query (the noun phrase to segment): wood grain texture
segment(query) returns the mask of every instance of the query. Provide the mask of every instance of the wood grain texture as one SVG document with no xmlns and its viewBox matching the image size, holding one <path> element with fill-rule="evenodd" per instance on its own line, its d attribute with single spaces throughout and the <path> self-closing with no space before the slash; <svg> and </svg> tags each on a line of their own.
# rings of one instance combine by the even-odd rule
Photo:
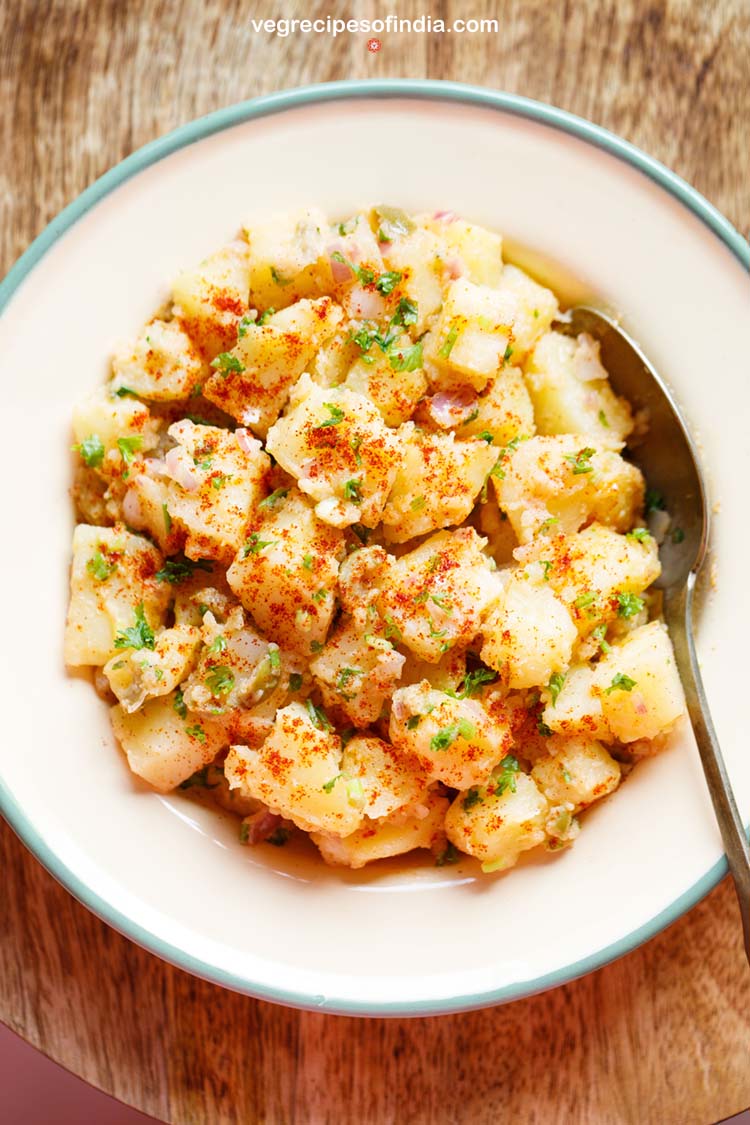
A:
<svg viewBox="0 0 750 1125">
<path fill-rule="evenodd" d="M 0 830 L 0 1018 L 54 1058 L 113 1095 L 176 1125 L 240 1123 L 520 1122 L 543 1125 L 705 1125 L 740 1109 L 750 1102 L 750 979 L 743 957 L 732 889 L 726 882 L 682 920 L 640 950 L 578 982 L 504 1008 L 436 1019 L 380 1021 L 297 1013 L 232 994 L 165 965 L 106 927 L 62 891 L 4 826 Z M 4 0 L 0 7 L 0 271 L 4 271 L 51 218 L 98 175 L 143 143 L 200 114 L 259 93 L 309 82 L 375 76 L 443 77 L 504 88 L 560 105 L 617 131 L 673 167 L 706 194 L 743 232 L 750 230 L 750 4 L 745 0 L 718 0 L 710 5 L 684 0 L 475 0 L 469 12 L 456 0 L 400 0 L 396 15 L 413 18 L 424 10 L 442 18 L 496 16 L 502 29 L 495 35 L 384 35 L 380 54 L 368 53 L 364 35 L 273 37 L 251 31 L 250 16 L 383 16 L 384 8 L 369 0 L 248 4 L 233 0 Z"/>
</svg>

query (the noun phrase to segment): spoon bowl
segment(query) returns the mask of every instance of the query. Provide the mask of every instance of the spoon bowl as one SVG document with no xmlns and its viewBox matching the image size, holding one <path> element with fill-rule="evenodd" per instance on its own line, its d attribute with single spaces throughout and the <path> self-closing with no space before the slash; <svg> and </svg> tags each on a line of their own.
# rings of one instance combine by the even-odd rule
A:
<svg viewBox="0 0 750 1125">
<path fill-rule="evenodd" d="M 648 481 L 647 508 L 665 512 L 659 553 L 662 571 L 654 585 L 663 591 L 663 614 L 671 636 L 689 714 L 739 902 L 746 955 L 750 962 L 750 850 L 705 696 L 694 641 L 694 595 L 698 576 L 707 554 L 710 526 L 710 511 L 697 446 L 669 388 L 634 341 L 612 317 L 590 306 L 577 306 L 565 320 L 554 325 L 559 332 L 575 337 L 585 331 L 599 343 L 602 362 L 609 375 L 612 387 L 635 407 L 643 422 L 629 442 L 628 450 Z"/>
</svg>

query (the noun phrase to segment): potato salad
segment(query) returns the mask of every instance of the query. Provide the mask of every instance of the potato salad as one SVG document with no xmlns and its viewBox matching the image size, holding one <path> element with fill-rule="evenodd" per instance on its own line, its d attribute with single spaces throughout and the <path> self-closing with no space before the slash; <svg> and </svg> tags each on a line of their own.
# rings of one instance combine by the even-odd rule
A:
<svg viewBox="0 0 750 1125">
<path fill-rule="evenodd" d="M 570 337 L 555 293 L 503 259 L 501 235 L 446 212 L 410 215 L 393 206 L 376 206 L 333 223 L 317 209 L 250 219 L 237 238 L 176 278 L 169 299 L 136 336 L 114 349 L 109 379 L 76 407 L 73 420 L 75 530 L 64 656 L 69 667 L 90 666 L 130 769 L 157 791 L 190 790 L 235 815 L 241 844 L 278 846 L 306 833 L 327 863 L 351 867 L 425 848 L 439 866 L 475 857 L 484 872 L 503 871 L 532 849 L 562 849 L 576 840 L 581 812 L 615 790 L 639 759 L 660 750 L 684 711 L 683 694 L 654 582 L 661 570 L 648 510 L 660 504 L 624 452 L 629 434 L 645 423 L 612 388 L 592 337 Z"/>
</svg>

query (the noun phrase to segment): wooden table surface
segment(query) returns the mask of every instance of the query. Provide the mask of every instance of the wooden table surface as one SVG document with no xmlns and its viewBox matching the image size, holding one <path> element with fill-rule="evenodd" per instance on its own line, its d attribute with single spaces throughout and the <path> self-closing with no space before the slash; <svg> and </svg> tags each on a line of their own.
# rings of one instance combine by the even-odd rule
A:
<svg viewBox="0 0 750 1125">
<path fill-rule="evenodd" d="M 362 1020 L 296 1012 L 235 995 L 171 968 L 107 928 L 59 887 L 4 825 L 0 828 L 0 1018 L 34 1045 L 97 1086 L 165 1121 L 178 1123 L 333 1122 L 481 1122 L 707 1125 L 750 1103 L 750 975 L 744 961 L 732 888 L 726 882 L 671 929 L 617 963 L 553 992 L 493 1010 L 433 1019 Z M 49 220 L 95 178 L 141 144 L 196 116 L 259 93 L 315 81 L 376 76 L 442 77 L 507 89 L 562 106 L 624 135 L 689 179 L 745 233 L 750 229 L 750 3 L 746 0 L 576 0 L 476 0 L 469 10 L 455 0 L 399 0 L 398 16 L 496 16 L 502 29 L 497 35 L 383 35 L 380 53 L 368 53 L 365 35 L 273 37 L 252 32 L 251 16 L 381 16 L 390 9 L 364 0 L 247 5 L 229 0 L 7 0 L 0 8 L 0 271 L 4 271 Z"/>
</svg>

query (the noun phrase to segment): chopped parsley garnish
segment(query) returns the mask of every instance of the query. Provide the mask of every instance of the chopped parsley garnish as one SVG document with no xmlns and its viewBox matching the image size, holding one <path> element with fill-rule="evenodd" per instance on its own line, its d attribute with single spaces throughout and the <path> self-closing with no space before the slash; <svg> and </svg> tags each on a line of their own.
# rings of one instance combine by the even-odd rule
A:
<svg viewBox="0 0 750 1125">
<path fill-rule="evenodd" d="M 227 642 L 225 636 L 222 634 L 217 634 L 214 639 L 208 647 L 210 653 L 220 653 L 226 650 L 227 646 Z"/>
<path fill-rule="evenodd" d="M 470 788 L 462 802 L 462 806 L 465 811 L 469 811 L 478 804 L 484 801 L 478 788 Z"/>
<path fill-rule="evenodd" d="M 144 603 L 142 602 L 135 608 L 135 625 L 118 632 L 114 639 L 114 648 L 148 649 L 152 651 L 155 647 L 155 635 L 145 616 Z"/>
<path fill-rule="evenodd" d="M 421 714 L 414 714 L 408 718 L 405 725 L 408 730 L 413 730 L 417 728 L 421 720 L 422 716 Z"/>
<path fill-rule="evenodd" d="M 602 426 L 606 428 L 610 428 L 610 425 L 606 415 L 603 409 L 600 409 L 598 413 L 598 418 Z"/>
<path fill-rule="evenodd" d="M 276 506 L 276 504 L 287 497 L 289 490 L 282 488 L 278 488 L 265 498 L 258 503 L 258 508 L 272 508 Z"/>
<path fill-rule="evenodd" d="M 548 531 L 557 524 L 559 523 L 559 517 L 551 517 L 547 519 L 540 525 L 539 530 L 540 533 L 544 533 Z"/>
<path fill-rule="evenodd" d="M 229 475 L 221 473 L 215 473 L 211 478 L 211 485 L 214 490 L 219 491 L 232 479 Z"/>
<path fill-rule="evenodd" d="M 443 610 L 448 616 L 452 615 L 453 610 L 452 603 L 446 600 L 446 596 L 438 594 L 436 595 L 431 595 L 429 600 Z"/>
<path fill-rule="evenodd" d="M 429 634 L 431 638 L 438 639 L 442 638 L 446 636 L 447 630 L 436 630 L 434 621 L 430 618 L 429 621 L 429 628 L 430 632 Z"/>
<path fill-rule="evenodd" d="M 477 435 L 479 440 L 484 440 L 488 444 L 492 444 L 494 441 L 494 435 L 486 430 Z"/>
<path fill-rule="evenodd" d="M 302 564 L 305 569 L 312 571 L 313 567 L 313 556 L 307 553 L 302 560 Z"/>
<path fill-rule="evenodd" d="M 185 719 L 187 715 L 187 707 L 184 701 L 183 689 L 180 686 L 175 693 L 173 708 L 178 715 L 183 719 Z"/>
<path fill-rule="evenodd" d="M 402 639 L 402 632 L 390 615 L 385 615 L 384 619 L 385 625 L 385 639 L 393 639 L 400 643 Z"/>
<path fill-rule="evenodd" d="M 324 601 L 327 596 L 328 591 L 324 588 L 321 588 L 312 595 L 312 600 L 315 604 Z"/>
<path fill-rule="evenodd" d="M 281 847 L 286 844 L 290 837 L 290 830 L 282 826 L 278 826 L 266 839 L 265 842 L 277 847 Z"/>
<path fill-rule="evenodd" d="M 178 789 L 185 790 L 195 787 L 212 789 L 217 787 L 218 781 L 210 783 L 208 779 L 208 772 L 212 767 L 208 765 L 198 770 L 180 784 Z"/>
<path fill-rule="evenodd" d="M 361 492 L 362 484 L 361 480 L 351 479 L 344 484 L 343 495 L 346 500 L 350 500 L 356 504 L 360 504 L 362 500 Z"/>
<path fill-rule="evenodd" d="M 335 689 L 346 700 L 351 700 L 353 696 L 346 693 L 346 689 L 350 684 L 352 680 L 363 675 L 362 669 L 356 668 L 346 667 L 339 670 L 335 683 Z"/>
<path fill-rule="evenodd" d="M 206 676 L 204 682 L 214 696 L 224 696 L 229 694 L 235 686 L 235 677 L 231 669 L 225 665 L 217 665 L 210 670 Z"/>
<path fill-rule="evenodd" d="M 187 559 L 167 559 L 160 570 L 155 575 L 156 580 L 160 582 L 167 582 L 173 585 L 177 584 L 191 577 L 197 569 L 211 573 L 213 568 L 210 560 L 202 559 L 195 561 Z"/>
<path fill-rule="evenodd" d="M 336 783 L 339 779 L 343 777 L 343 773 L 339 773 L 333 777 L 321 786 L 322 790 L 329 794 L 331 793 Z"/>
<path fill-rule="evenodd" d="M 671 539 L 674 544 L 679 544 L 683 542 L 685 538 L 685 534 L 683 530 L 678 527 L 673 530 L 671 534 Z"/>
<path fill-rule="evenodd" d="M 375 275 L 373 271 L 366 267 L 357 266 L 351 260 L 347 258 L 339 251 L 335 251 L 329 256 L 334 260 L 347 266 L 355 275 L 363 285 L 370 285 L 375 279 Z"/>
<path fill-rule="evenodd" d="M 574 608 L 581 609 L 591 606 L 596 600 L 596 593 L 591 592 L 580 595 L 574 602 Z"/>
<path fill-rule="evenodd" d="M 508 755 L 500 761 L 499 772 L 494 775 L 494 795 L 498 797 L 503 795 L 508 790 L 512 793 L 516 793 L 516 776 L 520 769 L 518 761 L 513 755 Z"/>
<path fill-rule="evenodd" d="M 389 362 L 392 369 L 397 372 L 410 372 L 416 370 L 422 366 L 423 359 L 422 355 L 423 347 L 422 340 L 412 345 L 397 350 L 390 353 L 389 358 Z"/>
<path fill-rule="evenodd" d="M 137 393 L 131 389 L 125 386 L 120 386 L 113 392 L 116 397 L 121 398 L 125 397 L 129 397 L 138 398 Z"/>
<path fill-rule="evenodd" d="M 78 452 L 87 466 L 93 468 L 98 467 L 102 463 L 105 453 L 105 449 L 101 439 L 98 434 L 94 433 L 84 438 L 80 443 L 72 447 L 73 451 Z"/>
<path fill-rule="evenodd" d="M 278 286 L 284 287 L 292 283 L 292 279 L 285 279 L 281 277 L 273 264 L 270 268 L 271 278 Z"/>
<path fill-rule="evenodd" d="M 318 707 L 308 698 L 305 703 L 306 709 L 312 723 L 317 729 L 329 731 L 333 731 L 333 726 L 322 709 Z"/>
<path fill-rule="evenodd" d="M 169 513 L 166 503 L 162 503 L 162 510 L 166 533 L 169 534 L 172 529 L 172 519 Z"/>
<path fill-rule="evenodd" d="M 310 644 L 310 651 L 313 653 L 319 653 L 324 647 L 322 642 L 317 640 L 313 640 Z"/>
<path fill-rule="evenodd" d="M 281 665 L 281 656 L 279 648 L 270 648 L 267 653 L 266 658 L 270 667 L 274 671 L 280 670 Z"/>
<path fill-rule="evenodd" d="M 647 514 L 659 510 L 665 510 L 666 506 L 664 498 L 661 492 L 652 488 L 648 488 L 645 495 L 645 510 Z"/>
<path fill-rule="evenodd" d="M 503 357 L 503 362 L 506 363 L 511 359 L 514 349 L 509 343 L 506 347 Z"/>
<path fill-rule="evenodd" d="M 249 314 L 245 314 L 240 320 L 238 326 L 238 339 L 242 339 L 246 336 L 249 328 L 257 326 L 258 322 L 257 318 Z"/>
<path fill-rule="evenodd" d="M 257 326 L 261 326 L 265 324 L 271 316 L 275 314 L 276 308 L 271 307 L 261 313 L 256 322 Z"/>
<path fill-rule="evenodd" d="M 244 373 L 245 367 L 238 358 L 230 353 L 223 352 L 216 356 L 211 362 L 210 366 L 221 374 L 223 378 L 227 378 L 230 373 Z"/>
<path fill-rule="evenodd" d="M 362 464 L 362 457 L 359 451 L 364 439 L 362 435 L 358 435 L 351 438 L 350 445 L 355 457 L 355 463 L 359 468 Z"/>
<path fill-rule="evenodd" d="M 117 562 L 111 562 L 107 560 L 100 549 L 97 549 L 87 563 L 86 568 L 91 575 L 99 581 L 104 581 L 108 579 L 115 570 L 117 566 Z"/>
<path fill-rule="evenodd" d="M 552 560 L 539 560 L 539 564 L 543 569 L 543 581 L 549 581 L 549 574 L 553 564 Z"/>
<path fill-rule="evenodd" d="M 626 538 L 632 539 L 642 543 L 646 542 L 646 541 L 651 538 L 650 532 L 646 528 L 640 527 L 626 533 Z"/>
<path fill-rule="evenodd" d="M 612 651 L 612 647 L 605 638 L 607 628 L 605 624 L 601 624 L 592 631 L 592 638 L 597 641 L 603 653 L 607 653 Z"/>
<path fill-rule="evenodd" d="M 413 511 L 418 511 L 424 508 L 426 504 L 426 500 L 424 496 L 418 496 L 413 499 L 410 504 L 410 509 Z"/>
<path fill-rule="evenodd" d="M 458 737 L 468 740 L 472 738 L 476 733 L 474 725 L 464 718 L 460 718 L 457 722 L 439 730 L 431 739 L 429 748 L 433 751 L 441 751 L 445 750 L 456 741 Z"/>
<path fill-rule="evenodd" d="M 618 615 L 626 619 L 636 615 L 642 611 L 645 604 L 642 598 L 632 593 L 622 593 L 617 595 L 618 607 Z"/>
<path fill-rule="evenodd" d="M 132 463 L 136 452 L 141 449 L 143 440 L 140 434 L 129 437 L 122 437 L 117 439 L 117 445 L 123 460 L 127 464 Z"/>
<path fill-rule="evenodd" d="M 610 686 L 605 689 L 605 694 L 609 694 L 616 690 L 622 690 L 630 692 L 635 685 L 636 687 L 636 681 L 625 674 L 618 672 L 614 677 Z"/>
<path fill-rule="evenodd" d="M 460 861 L 461 855 L 452 842 L 447 842 L 443 851 L 436 856 L 435 862 L 435 866 L 440 867 L 448 865 L 452 865 Z"/>
<path fill-rule="evenodd" d="M 402 280 L 403 274 L 398 271 L 389 271 L 380 275 L 375 282 L 375 288 L 384 296 L 390 295 L 398 283 Z"/>
<path fill-rule="evenodd" d="M 570 784 L 572 780 L 572 777 L 569 771 L 563 766 L 561 769 L 562 776 L 564 781 L 568 784 Z"/>
<path fill-rule="evenodd" d="M 318 423 L 318 428 L 322 428 L 339 425 L 343 420 L 345 416 L 344 411 L 335 404 L 326 402 L 322 405 L 328 410 L 330 417 L 322 422 Z"/>
<path fill-rule="evenodd" d="M 547 686 L 551 696 L 551 701 L 553 706 L 555 705 L 566 678 L 564 674 L 560 673 L 554 673 L 550 678 Z"/>
<path fill-rule="evenodd" d="M 550 727 L 539 717 L 537 724 L 537 729 L 539 734 L 543 737 L 548 738 L 552 736 L 552 731 Z"/>
<path fill-rule="evenodd" d="M 444 342 L 440 348 L 438 354 L 443 358 L 447 358 L 449 357 L 457 339 L 459 330 L 455 325 L 449 331 Z"/>
<path fill-rule="evenodd" d="M 459 687 L 459 691 L 455 695 L 456 698 L 469 698 L 478 695 L 486 684 L 492 683 L 497 680 L 497 671 L 482 667 L 466 673 Z"/>
<path fill-rule="evenodd" d="M 391 325 L 407 327 L 416 323 L 418 319 L 418 304 L 406 298 L 400 298 L 396 311 L 391 320 Z"/>
<path fill-rule="evenodd" d="M 273 545 L 278 541 L 275 540 L 265 541 L 260 538 L 258 533 L 252 533 L 245 542 L 243 549 L 243 557 L 247 557 L 251 554 L 257 554 L 266 547 Z"/>
<path fill-rule="evenodd" d="M 291 672 L 289 678 L 289 689 L 294 692 L 296 692 L 300 690 L 302 686 L 303 680 L 302 674 L 295 672 Z"/>
<path fill-rule="evenodd" d="M 571 466 L 574 475 L 586 474 L 593 471 L 594 467 L 591 463 L 591 458 L 597 451 L 590 447 L 582 448 L 577 454 L 566 455 L 565 459 Z"/>
<path fill-rule="evenodd" d="M 205 743 L 207 741 L 207 737 L 203 727 L 198 724 L 186 727 L 186 733 L 190 736 L 198 739 L 201 743 Z"/>
</svg>

